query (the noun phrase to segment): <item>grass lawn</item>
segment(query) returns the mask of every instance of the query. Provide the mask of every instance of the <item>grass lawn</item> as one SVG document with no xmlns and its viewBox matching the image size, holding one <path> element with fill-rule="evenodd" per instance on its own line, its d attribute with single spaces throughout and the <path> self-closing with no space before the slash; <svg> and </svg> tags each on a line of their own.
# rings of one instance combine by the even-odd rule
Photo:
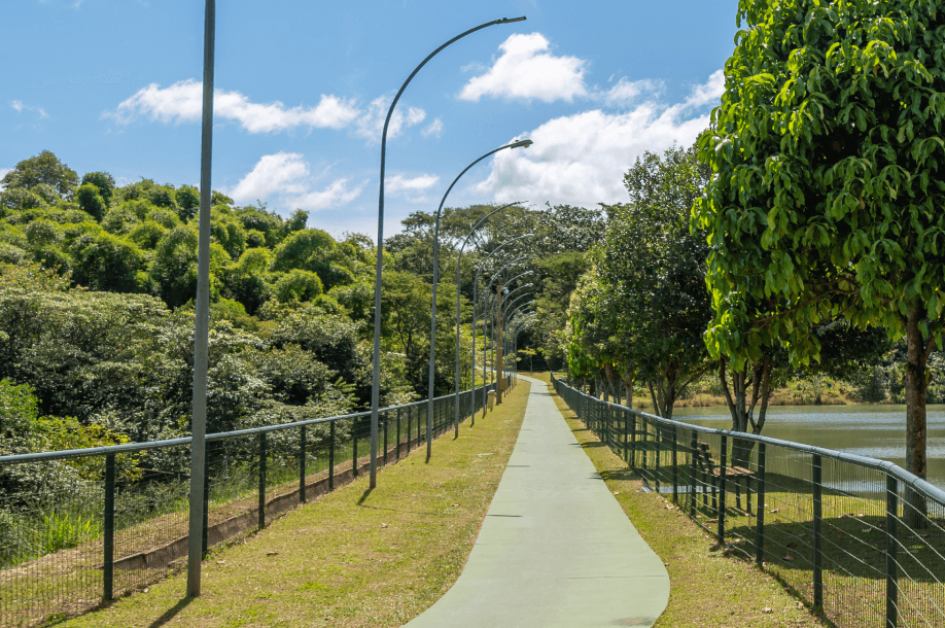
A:
<svg viewBox="0 0 945 628">
<path fill-rule="evenodd" d="M 815 627 L 824 625 L 780 584 L 748 563 L 727 558 L 716 546 L 716 540 L 704 532 L 681 511 L 656 493 L 644 493 L 641 477 L 608 448 L 600 445 L 600 441 L 569 409 L 561 398 L 552 394 L 573 432 L 623 509 L 643 538 L 664 562 L 670 577 L 671 587 L 668 608 L 655 624 L 654 628 L 701 628 L 709 626 L 723 628 L 757 628 L 794 626 Z M 549 382 L 549 373 L 537 373 L 532 376 Z"/>
<path fill-rule="evenodd" d="M 434 442 L 433 456 L 428 462 L 422 447 L 397 464 L 386 468 L 378 475 L 378 488 L 370 491 L 366 476 L 274 521 L 269 527 L 213 553 L 204 565 L 202 596 L 185 600 L 186 576 L 182 573 L 102 609 L 56 625 L 107 628 L 178 626 L 199 627 L 368 627 L 401 626 L 434 603 L 456 580 L 470 552 L 519 433 L 528 397 L 528 384 L 522 383 L 506 396 L 503 404 L 471 428 L 464 423 L 457 441 L 449 431 Z"/>
</svg>

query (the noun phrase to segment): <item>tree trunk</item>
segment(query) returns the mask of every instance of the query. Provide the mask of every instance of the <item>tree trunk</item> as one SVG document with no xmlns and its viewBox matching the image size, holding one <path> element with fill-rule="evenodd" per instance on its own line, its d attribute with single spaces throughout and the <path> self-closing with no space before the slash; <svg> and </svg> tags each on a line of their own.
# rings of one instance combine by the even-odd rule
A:
<svg viewBox="0 0 945 628">
<path fill-rule="evenodd" d="M 909 314 L 906 325 L 907 350 L 906 373 L 906 470 L 926 480 L 927 474 L 926 443 L 927 439 L 926 418 L 926 399 L 928 384 L 927 362 L 932 340 L 923 340 L 919 325 L 921 315 L 918 309 Z M 913 490 L 906 489 L 904 518 L 907 525 L 913 529 L 925 528 L 927 520 L 927 504 L 924 496 Z"/>
</svg>

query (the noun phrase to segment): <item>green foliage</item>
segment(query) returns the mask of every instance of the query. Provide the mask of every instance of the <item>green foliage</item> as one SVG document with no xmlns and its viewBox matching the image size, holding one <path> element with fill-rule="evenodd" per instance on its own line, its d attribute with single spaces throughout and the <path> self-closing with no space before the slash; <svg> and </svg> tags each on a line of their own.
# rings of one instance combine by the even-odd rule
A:
<svg viewBox="0 0 945 628">
<path fill-rule="evenodd" d="M 79 187 L 77 194 L 77 199 L 81 209 L 92 216 L 97 221 L 101 221 L 105 214 L 107 203 L 101 195 L 99 189 L 94 185 L 90 183 L 86 183 Z"/>
<path fill-rule="evenodd" d="M 279 278 L 275 283 L 274 292 L 277 298 L 283 303 L 295 303 L 312 300 L 323 293 L 322 283 L 317 274 L 303 270 L 293 269 Z"/>
<path fill-rule="evenodd" d="M 177 191 L 178 214 L 181 220 L 186 222 L 195 217 L 199 209 L 200 198 L 198 189 L 192 186 L 184 186 L 180 187 Z"/>
<path fill-rule="evenodd" d="M 82 178 L 81 185 L 91 184 L 95 186 L 104 200 L 106 207 L 110 205 L 111 200 L 115 192 L 115 180 L 108 172 L 88 172 Z"/>
<path fill-rule="evenodd" d="M 117 292 L 135 292 L 139 290 L 136 274 L 145 266 L 145 259 L 141 250 L 133 243 L 106 232 L 79 237 L 69 247 L 73 260 L 73 278 L 76 283 L 97 290 Z"/>
<path fill-rule="evenodd" d="M 4 187 L 8 190 L 18 188 L 29 190 L 41 184 L 51 185 L 60 197 L 65 197 L 71 194 L 79 182 L 78 175 L 64 164 L 50 151 L 44 150 L 38 155 L 18 162 L 15 167 L 0 180 L 0 187 Z"/>
<path fill-rule="evenodd" d="M 156 285 L 162 298 L 172 307 L 177 307 L 194 298 L 196 291 L 196 268 L 198 236 L 190 227 L 177 227 L 166 234 L 159 242 L 155 250 L 150 271 L 151 279 Z"/>
</svg>

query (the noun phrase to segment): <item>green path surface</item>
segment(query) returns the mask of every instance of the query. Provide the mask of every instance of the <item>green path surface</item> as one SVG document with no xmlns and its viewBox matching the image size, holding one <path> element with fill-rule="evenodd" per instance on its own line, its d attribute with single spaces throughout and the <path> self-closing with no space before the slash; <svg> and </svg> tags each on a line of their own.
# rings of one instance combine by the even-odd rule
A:
<svg viewBox="0 0 945 628">
<path fill-rule="evenodd" d="M 528 379 L 532 384 L 525 420 L 517 442 L 469 559 L 455 585 L 425 613 L 405 625 L 409 628 L 530 628 L 585 628 L 651 625 L 667 606 L 670 580 L 662 562 L 640 537 L 574 437 L 542 381 Z"/>
</svg>

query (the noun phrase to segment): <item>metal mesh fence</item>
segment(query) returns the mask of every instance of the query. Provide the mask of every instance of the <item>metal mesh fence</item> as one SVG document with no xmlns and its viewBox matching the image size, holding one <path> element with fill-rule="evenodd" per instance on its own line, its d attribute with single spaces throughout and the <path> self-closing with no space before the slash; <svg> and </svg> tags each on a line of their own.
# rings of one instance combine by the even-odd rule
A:
<svg viewBox="0 0 945 628">
<path fill-rule="evenodd" d="M 754 562 L 812 609 L 836 626 L 849 628 L 945 627 L 945 493 L 890 462 L 752 435 L 700 427 L 653 416 L 594 398 L 552 377 L 556 392 L 595 434 L 640 475 L 647 487 L 679 506 L 691 519 L 717 538 L 719 548 L 734 559 Z"/>
<path fill-rule="evenodd" d="M 190 438 L 83 450 L 0 457 L 0 627 L 30 626 L 83 612 L 126 592 L 140 590 L 186 565 L 188 542 Z M 245 532 L 264 527 L 280 514 L 368 472 L 370 460 L 370 412 L 366 412 L 207 436 L 203 521 L 203 551 Z M 426 440 L 427 400 L 378 411 L 378 466 L 394 463 Z M 456 405 L 453 394 L 433 400 L 433 436 L 453 428 Z M 459 394 L 459 419 L 464 420 L 482 409 L 491 384 Z"/>
</svg>

